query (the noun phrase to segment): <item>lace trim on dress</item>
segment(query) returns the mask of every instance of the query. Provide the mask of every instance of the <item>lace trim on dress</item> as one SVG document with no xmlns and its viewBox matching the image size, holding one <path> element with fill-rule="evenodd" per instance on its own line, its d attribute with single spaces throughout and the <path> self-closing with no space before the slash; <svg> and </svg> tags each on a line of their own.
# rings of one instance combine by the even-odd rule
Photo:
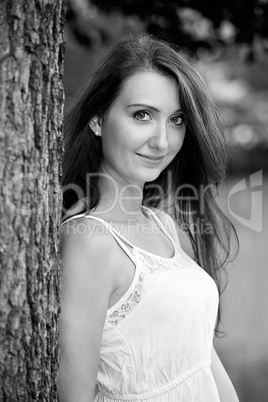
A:
<svg viewBox="0 0 268 402">
<path fill-rule="evenodd" d="M 140 273 L 138 278 L 137 283 L 133 291 L 122 305 L 116 310 L 112 313 L 110 315 L 107 321 L 110 325 L 112 325 L 117 326 L 119 322 L 125 318 L 134 308 L 140 301 L 143 293 L 143 281 L 144 273 Z"/>
<path fill-rule="evenodd" d="M 142 251 L 139 251 L 139 258 L 143 263 L 149 271 L 151 273 L 155 272 L 157 270 L 180 270 L 189 269 L 193 263 L 193 261 L 184 251 L 180 249 L 175 258 L 171 258 L 169 259 L 158 257 L 154 258 L 149 255 L 145 253 L 142 253 Z"/>
<path fill-rule="evenodd" d="M 141 300 L 145 292 L 144 283 L 145 273 L 152 274 L 156 272 L 171 270 L 185 270 L 190 268 L 194 262 L 189 256 L 180 249 L 180 255 L 174 259 L 167 259 L 159 257 L 153 258 L 147 254 L 143 253 L 139 250 L 133 248 L 133 252 L 135 249 L 138 259 L 141 260 L 137 263 L 141 263 L 144 268 L 144 272 L 141 272 L 138 277 L 137 283 L 131 293 L 127 298 L 120 306 L 120 307 L 111 313 L 108 317 L 107 321 L 110 325 L 117 326 L 119 322 L 126 318 L 126 317 L 138 304 Z"/>
</svg>

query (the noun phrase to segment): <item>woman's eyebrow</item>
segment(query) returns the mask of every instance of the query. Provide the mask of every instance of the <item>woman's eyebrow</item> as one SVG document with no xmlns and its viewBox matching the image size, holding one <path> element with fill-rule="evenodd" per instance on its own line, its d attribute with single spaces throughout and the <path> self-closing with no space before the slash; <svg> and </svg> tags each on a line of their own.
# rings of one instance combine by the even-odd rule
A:
<svg viewBox="0 0 268 402">
<path fill-rule="evenodd" d="M 161 111 L 157 108 L 153 106 L 146 104 L 131 104 L 126 106 L 128 107 L 126 108 L 137 107 L 141 107 L 153 110 L 157 112 L 159 112 Z M 181 111 L 181 109 L 177 109 L 174 113 L 182 112 Z"/>
</svg>

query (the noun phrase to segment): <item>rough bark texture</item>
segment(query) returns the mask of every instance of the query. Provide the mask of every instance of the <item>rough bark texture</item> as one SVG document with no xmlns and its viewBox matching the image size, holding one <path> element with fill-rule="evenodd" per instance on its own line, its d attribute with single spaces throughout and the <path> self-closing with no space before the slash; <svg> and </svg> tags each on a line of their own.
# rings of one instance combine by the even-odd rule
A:
<svg viewBox="0 0 268 402">
<path fill-rule="evenodd" d="M 62 127 L 63 103 L 62 71 L 63 67 L 63 15 L 62 0 L 0 0 L 0 203 L 1 233 L 0 256 L 1 267 L 0 278 L 0 402 L 33 401 L 56 401 L 56 377 L 58 365 L 58 346 L 57 321 L 59 310 L 59 289 L 60 267 L 58 261 L 57 237 L 60 214 L 60 165 L 62 145 L 61 137 Z"/>
</svg>

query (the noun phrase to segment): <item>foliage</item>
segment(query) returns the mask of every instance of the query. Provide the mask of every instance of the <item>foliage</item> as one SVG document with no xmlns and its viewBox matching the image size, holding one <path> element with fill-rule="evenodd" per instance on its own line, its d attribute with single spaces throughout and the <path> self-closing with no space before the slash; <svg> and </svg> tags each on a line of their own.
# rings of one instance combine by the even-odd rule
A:
<svg viewBox="0 0 268 402">
<path fill-rule="evenodd" d="M 91 46 L 94 40 L 89 33 L 89 29 L 97 28 L 104 41 L 109 41 L 109 30 L 101 21 L 111 14 L 120 14 L 127 19 L 131 17 L 141 21 L 145 31 L 166 39 L 194 53 L 200 48 L 211 49 L 219 45 L 229 44 L 233 42 L 246 43 L 249 47 L 247 57 L 250 61 L 254 56 L 253 46 L 256 36 L 262 39 L 263 50 L 268 51 L 268 0 L 223 0 L 219 1 L 205 0 L 90 0 L 68 0 L 67 20 L 72 26 L 74 32 L 79 42 L 87 46 Z M 78 11 L 87 8 L 93 27 L 85 23 L 85 12 L 83 17 L 84 24 Z"/>
</svg>

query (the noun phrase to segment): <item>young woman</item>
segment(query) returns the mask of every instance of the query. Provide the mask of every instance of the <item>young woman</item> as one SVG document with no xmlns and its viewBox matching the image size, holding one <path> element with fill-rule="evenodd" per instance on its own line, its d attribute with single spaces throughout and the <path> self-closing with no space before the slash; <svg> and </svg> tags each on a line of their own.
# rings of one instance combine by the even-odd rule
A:
<svg viewBox="0 0 268 402">
<path fill-rule="evenodd" d="M 231 225 L 218 208 L 215 200 L 217 185 L 223 180 L 227 158 L 224 140 L 215 107 L 206 91 L 205 85 L 191 64 L 176 50 L 166 43 L 145 35 L 122 40 L 110 49 L 93 73 L 89 85 L 67 118 L 65 151 L 63 167 L 64 202 L 64 217 L 61 233 L 61 249 L 63 272 L 60 330 L 60 344 L 61 354 L 59 380 L 60 402 L 127 401 L 165 402 L 230 402 L 238 400 L 232 384 L 213 347 L 213 334 L 219 320 L 218 308 L 219 292 L 218 271 L 228 257 Z"/>
</svg>

